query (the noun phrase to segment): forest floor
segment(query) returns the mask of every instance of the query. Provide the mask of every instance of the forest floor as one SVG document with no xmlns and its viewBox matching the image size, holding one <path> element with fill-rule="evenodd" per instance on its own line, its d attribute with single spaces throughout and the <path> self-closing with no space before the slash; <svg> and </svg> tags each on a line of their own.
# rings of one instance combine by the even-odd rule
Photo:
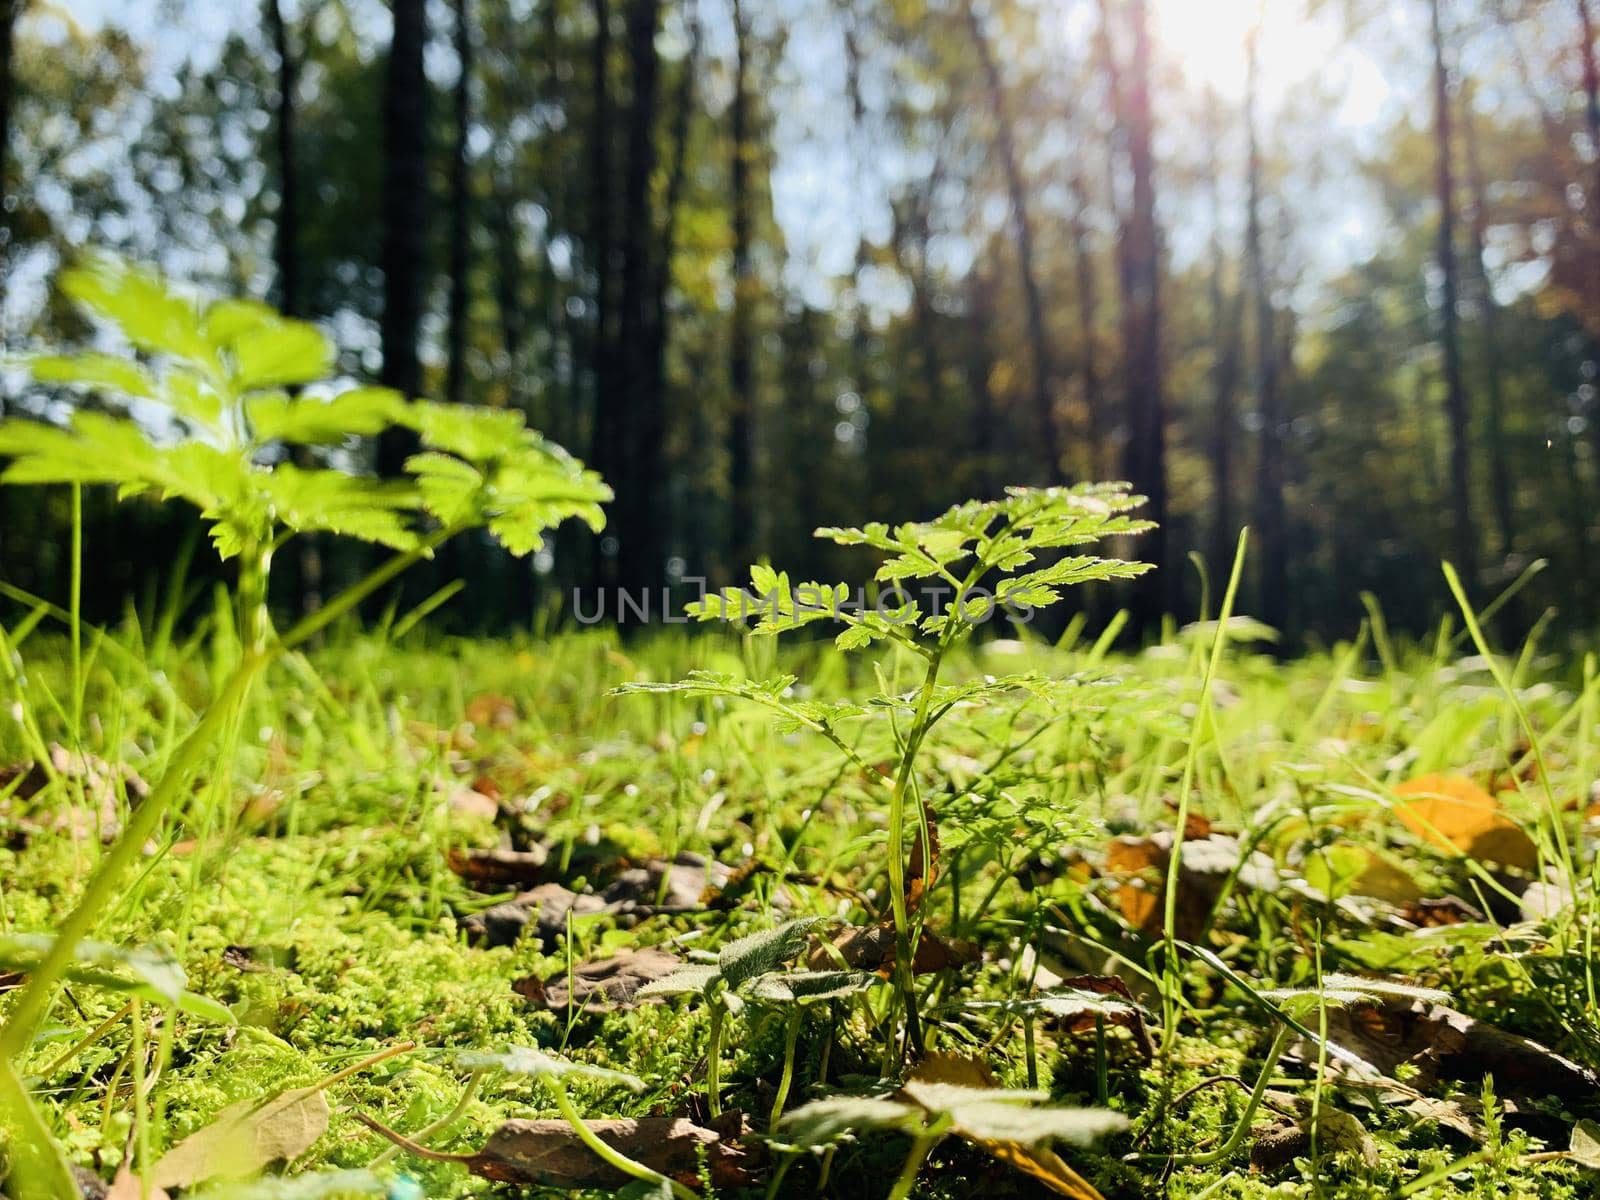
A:
<svg viewBox="0 0 1600 1200">
<path fill-rule="evenodd" d="M 859 759 L 740 700 L 609 694 L 617 685 L 713 669 L 741 679 L 793 673 L 792 696 L 836 699 L 911 691 L 910 664 L 801 645 L 666 633 L 626 643 L 598 631 L 516 642 L 447 641 L 421 628 L 396 643 L 344 639 L 276 669 L 198 780 L 185 820 L 167 824 L 98 933 L 103 945 L 56 1002 L 20 1069 L 89 1194 L 132 1164 L 148 1195 L 444 1197 L 504 1193 L 535 1177 L 609 1196 L 622 1178 L 575 1138 L 564 1103 L 623 1154 L 701 1195 L 1197 1197 L 1578 1197 L 1600 1192 L 1600 1012 L 1594 991 L 1596 682 L 1531 648 L 1509 659 L 1510 696 L 1448 631 L 1424 649 L 1371 640 L 1286 662 L 1234 643 L 1202 704 L 1203 630 L 1133 657 L 1004 640 L 977 645 L 953 676 L 1082 677 L 1076 692 L 972 693 L 935 731 L 911 785 L 930 815 L 912 865 L 916 1022 L 897 1022 L 882 788 L 855 764 L 893 761 L 899 712 L 872 704 L 835 728 Z M 12 679 L 0 787 L 0 950 L 26 972 L 27 934 L 49 933 L 210 686 L 205 655 L 120 635 L 90 647 L 80 710 L 64 682 L 66 649 L 36 633 L 20 648 L 29 673 Z M 760 937 L 757 987 L 639 998 L 633 991 L 691 963 L 728 976 L 753 935 L 805 917 L 782 947 Z M 937 1082 L 1044 1092 L 996 1101 L 1048 1124 L 1055 1138 L 927 1099 Z M 1171 918 L 1164 889 L 1185 769 L 1193 781 Z M 853 983 L 804 1003 L 804 981 L 848 970 Z M 773 1124 L 774 1114 L 840 1095 L 806 1122 Z M 86 754 L 35 761 L 78 727 Z M 442 1156 L 397 1146 L 374 1122 Z M 225 1183 L 230 1171 L 266 1166 L 253 1182 Z M 124 1170 L 117 1198 L 142 1194 Z M 679 1118 L 629 1127 L 606 1118 Z"/>
</svg>

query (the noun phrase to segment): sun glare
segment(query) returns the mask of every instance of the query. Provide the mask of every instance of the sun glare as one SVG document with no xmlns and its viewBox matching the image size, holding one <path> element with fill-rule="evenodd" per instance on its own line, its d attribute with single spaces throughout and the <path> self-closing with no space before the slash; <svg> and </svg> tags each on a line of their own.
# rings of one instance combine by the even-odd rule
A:
<svg viewBox="0 0 1600 1200">
<path fill-rule="evenodd" d="M 1158 42 L 1193 84 L 1212 87 L 1227 100 L 1243 100 L 1247 76 L 1247 39 L 1260 18 L 1260 96 L 1265 107 L 1274 108 L 1295 88 L 1316 76 L 1344 85 L 1337 115 L 1342 124 L 1363 125 L 1375 119 L 1390 90 L 1382 72 L 1361 49 L 1346 42 L 1336 22 L 1327 12 L 1310 18 L 1302 3 L 1280 0 L 1265 5 L 1259 0 L 1152 0 Z"/>
</svg>

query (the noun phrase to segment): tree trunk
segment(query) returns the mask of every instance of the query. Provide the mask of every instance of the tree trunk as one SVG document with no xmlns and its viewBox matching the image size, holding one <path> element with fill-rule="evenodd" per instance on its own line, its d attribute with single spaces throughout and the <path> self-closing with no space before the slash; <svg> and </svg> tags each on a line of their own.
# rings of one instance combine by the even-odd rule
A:
<svg viewBox="0 0 1600 1200">
<path fill-rule="evenodd" d="M 277 60 L 275 122 L 279 201 L 274 233 L 274 263 L 277 276 L 277 303 L 280 310 L 290 316 L 303 316 L 303 300 L 301 292 L 299 243 L 299 203 L 298 164 L 295 149 L 295 92 L 298 70 L 289 45 L 288 33 L 281 9 L 281 0 L 266 0 L 265 15 Z"/>
<path fill-rule="evenodd" d="M 278 308 L 286 315 L 297 317 L 305 315 L 300 253 L 300 203 L 295 128 L 295 94 L 298 72 L 280 0 L 265 0 L 265 20 L 277 60 L 275 109 L 274 116 L 279 200 L 274 233 L 274 261 Z M 298 600 L 301 613 L 308 615 L 321 608 L 323 585 L 323 539 L 314 534 L 304 534 L 297 540 L 295 560 L 298 571 Z M 305 469 L 316 465 L 315 453 L 308 447 L 295 447 L 294 462 Z"/>
<path fill-rule="evenodd" d="M 1130 206 L 1121 231 L 1124 274 L 1124 332 L 1129 436 L 1124 449 L 1124 472 L 1135 488 L 1149 498 L 1145 515 L 1158 524 L 1139 548 L 1158 568 L 1151 582 L 1135 588 L 1131 609 L 1139 629 L 1152 630 L 1177 595 L 1167 567 L 1167 491 L 1162 383 L 1160 287 L 1161 277 L 1161 238 L 1156 219 L 1151 95 L 1151 52 L 1146 0 L 1129 0 L 1133 42 L 1131 61 L 1125 75 L 1126 141 L 1132 186 Z"/>
<path fill-rule="evenodd" d="M 612 329 L 613 317 L 612 104 L 610 86 L 611 33 L 609 0 L 592 0 L 596 28 L 591 48 L 592 125 L 590 130 L 589 227 L 588 259 L 593 275 L 594 313 L 590 336 L 593 419 L 589 463 L 615 487 L 619 482 L 621 459 L 621 416 L 615 382 Z M 603 552 L 609 538 L 594 538 L 594 578 L 601 582 L 615 582 L 617 560 Z"/>
<path fill-rule="evenodd" d="M 983 71 L 988 101 L 996 128 L 996 145 L 1007 184 L 1033 369 L 1032 398 L 1039 446 L 1046 465 L 1045 483 L 1055 484 L 1064 478 L 1060 444 L 1053 404 L 1053 371 L 1041 289 L 1036 272 L 1033 231 L 1012 123 L 1006 102 L 1004 87 L 993 51 L 972 1 L 965 0 L 963 7 L 968 28 Z"/>
<path fill-rule="evenodd" d="M 1080 342 L 1079 369 L 1085 408 L 1085 462 L 1088 478 L 1095 480 L 1105 479 L 1106 473 L 1103 457 L 1105 438 L 1097 330 L 1098 295 L 1094 259 L 1086 217 L 1089 209 L 1088 187 L 1079 173 L 1072 178 L 1073 210 L 1071 221 L 1071 233 L 1073 244 L 1078 325 Z"/>
<path fill-rule="evenodd" d="M 447 332 L 447 362 L 446 399 L 453 403 L 464 403 L 467 397 L 467 331 L 470 290 L 469 240 L 472 203 L 468 157 L 471 120 L 471 85 L 473 69 L 473 55 L 469 0 L 454 0 L 455 46 L 458 62 L 458 75 L 454 91 L 454 142 L 451 166 L 451 216 L 449 232 L 449 265 L 450 285 Z"/>
<path fill-rule="evenodd" d="M 1257 36 L 1252 34 L 1249 45 L 1246 123 L 1248 146 L 1248 173 L 1246 250 L 1255 306 L 1256 404 L 1261 427 L 1255 493 L 1255 518 L 1260 548 L 1258 616 L 1277 629 L 1285 628 L 1289 601 L 1284 496 L 1284 461 L 1286 424 L 1278 371 L 1277 321 L 1272 298 L 1272 283 L 1266 261 L 1261 215 L 1262 167 L 1256 107 L 1259 72 Z"/>
<path fill-rule="evenodd" d="M 1473 248 L 1472 259 L 1475 308 L 1478 319 L 1487 395 L 1486 419 L 1491 487 L 1500 554 L 1503 559 L 1513 554 L 1516 538 L 1514 500 L 1504 421 L 1505 400 L 1498 306 L 1493 293 L 1485 258 L 1489 223 L 1486 191 L 1478 151 L 1476 127 L 1468 97 L 1463 92 L 1461 118 L 1466 151 L 1471 216 L 1469 227 Z"/>
<path fill-rule="evenodd" d="M 1430 16 L 1433 47 L 1433 84 L 1435 111 L 1436 199 L 1439 209 L 1437 256 L 1442 279 L 1440 340 L 1446 389 L 1446 412 L 1451 438 L 1450 477 L 1455 559 L 1462 573 L 1470 577 L 1476 566 L 1476 541 L 1472 522 L 1470 480 L 1470 413 L 1462 370 L 1459 334 L 1459 274 L 1454 242 L 1455 208 L 1449 81 L 1439 0 L 1430 0 Z"/>
<path fill-rule="evenodd" d="M 1222 208 L 1219 149 L 1221 120 L 1213 95 L 1209 98 L 1207 127 L 1208 133 L 1207 178 L 1213 216 L 1211 245 L 1212 267 L 1209 285 L 1210 335 L 1213 357 L 1211 376 L 1213 404 L 1210 446 L 1212 498 L 1209 562 L 1213 572 L 1225 572 L 1230 568 L 1237 531 L 1233 502 L 1233 439 L 1236 426 L 1235 398 L 1240 366 L 1243 317 L 1244 289 L 1236 286 L 1230 298 L 1226 284 L 1227 260 L 1222 237 Z"/>
<path fill-rule="evenodd" d="M 423 64 L 427 36 L 425 0 L 392 0 L 393 27 L 384 98 L 385 155 L 383 169 L 383 219 L 381 261 L 384 278 L 383 309 L 380 325 L 382 364 L 380 382 L 409 396 L 419 395 L 422 383 L 418 346 L 426 247 L 424 237 L 428 212 L 427 141 L 427 86 Z M 391 429 L 379 441 L 379 470 L 382 475 L 398 475 L 415 442 L 409 434 Z"/>
<path fill-rule="evenodd" d="M 749 53 L 750 36 L 743 0 L 733 0 L 735 43 L 735 69 L 730 111 L 731 139 L 731 180 L 732 268 L 734 291 L 730 338 L 729 374 L 731 411 L 729 424 L 730 540 L 731 569 L 740 570 L 752 560 L 756 514 L 754 491 L 754 420 L 752 324 L 754 281 L 751 257 L 751 203 L 749 177 L 750 138 Z"/>
<path fill-rule="evenodd" d="M 6 300 L 13 241 L 12 205 L 8 202 L 11 195 L 10 131 L 14 89 L 13 68 L 15 26 L 28 0 L 0 0 L 0 229 L 6 236 L 0 246 L 0 349 L 7 349 Z M 17 545 L 9 531 L 13 524 L 10 517 L 16 513 L 18 507 L 9 489 L 0 489 L 0 564 L 8 564 L 10 553 Z M 0 389 L 0 414 L 4 413 L 9 397 Z"/>
<path fill-rule="evenodd" d="M 1595 48 L 1596 27 L 1589 0 L 1575 0 L 1579 19 L 1580 51 L 1586 128 L 1594 161 L 1594 173 L 1584 190 L 1584 210 L 1592 237 L 1600 237 L 1600 70 L 1597 66 Z M 1600 336 L 1591 327 L 1586 334 L 1587 358 L 1600 370 Z M 1588 414 L 1594 445 L 1600 451 L 1600 408 Z"/>
<path fill-rule="evenodd" d="M 703 44 L 703 31 L 696 0 L 687 0 L 689 44 L 681 65 L 673 105 L 670 130 L 672 151 L 668 169 L 658 257 L 651 276 L 648 345 L 649 388 L 655 401 L 651 423 L 642 436 L 649 440 L 646 449 L 659 460 L 665 439 L 667 397 L 666 364 L 670 325 L 669 299 L 677 244 L 678 216 L 687 182 L 691 123 L 695 102 L 695 80 Z M 657 550 L 664 555 L 668 550 L 668 528 L 662 506 L 653 500 L 651 504 Z M 664 485 L 658 479 L 654 486 L 659 496 L 665 493 Z"/>
<path fill-rule="evenodd" d="M 654 118 L 658 102 L 659 68 L 656 39 L 661 13 L 661 0 L 628 0 L 627 33 L 632 85 L 624 174 L 619 329 L 616 351 L 621 383 L 624 473 L 617 480 L 621 521 L 618 535 L 623 556 L 622 577 L 635 588 L 659 586 L 664 579 L 664 527 L 661 440 L 664 433 L 664 414 L 651 341 L 655 314 L 653 248 L 656 226 L 650 187 L 656 164 Z"/>
<path fill-rule="evenodd" d="M 1584 93 L 1586 127 L 1595 163 L 1595 175 L 1588 188 L 1585 208 L 1590 218 L 1590 225 L 1600 230 L 1600 69 L 1597 65 L 1595 48 L 1596 28 L 1589 0 L 1575 0 L 1580 24 L 1582 83 Z"/>
</svg>

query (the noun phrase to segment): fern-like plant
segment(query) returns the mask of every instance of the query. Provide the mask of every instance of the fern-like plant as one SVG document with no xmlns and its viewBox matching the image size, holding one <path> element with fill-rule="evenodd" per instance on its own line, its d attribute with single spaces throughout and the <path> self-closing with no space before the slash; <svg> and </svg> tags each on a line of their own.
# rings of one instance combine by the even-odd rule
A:
<svg viewBox="0 0 1600 1200">
<path fill-rule="evenodd" d="M 844 624 L 835 641 L 844 651 L 891 645 L 913 655 L 922 665 L 921 685 L 911 696 L 883 693 L 867 704 L 792 697 L 793 676 L 759 681 L 699 671 L 678 682 L 626 684 L 618 691 L 745 699 L 769 710 L 788 727 L 821 734 L 887 792 L 887 872 L 896 939 L 896 979 L 912 1033 L 911 955 L 920 917 L 907 889 L 907 830 L 927 836 L 927 819 L 918 785 L 918 763 L 929 732 L 959 705 L 1019 690 L 1056 699 L 1063 682 L 1022 674 L 950 684 L 941 682 L 941 672 L 952 650 L 1001 610 L 1025 616 L 1062 601 L 1065 588 L 1081 583 L 1133 578 L 1150 565 L 1074 552 L 1105 538 L 1148 530 L 1152 523 L 1128 515 L 1144 502 L 1124 484 L 1098 484 L 1064 488 L 1011 488 L 1002 500 L 958 504 L 930 522 L 817 529 L 817 537 L 873 549 L 884 556 L 875 578 L 890 587 L 876 606 L 851 602 L 847 583 L 791 583 L 788 576 L 762 564 L 751 568 L 751 588 L 728 587 L 688 606 L 698 619 L 742 622 L 760 635 L 774 635 L 829 621 Z M 864 761 L 839 731 L 839 722 L 869 714 L 876 706 L 909 717 L 893 767 L 886 772 Z M 914 593 L 935 601 L 924 606 Z"/>
<path fill-rule="evenodd" d="M 18 361 L 38 383 L 68 386 L 100 398 L 101 407 L 79 407 L 65 426 L 12 418 L 0 423 L 0 455 L 11 460 L 0 479 L 5 484 L 114 485 L 121 495 L 185 500 L 199 509 L 219 555 L 236 563 L 240 659 L 188 736 L 174 749 L 159 783 L 133 812 L 12 1005 L 0 1035 L 0 1107 L 35 1115 L 13 1064 L 32 1042 L 52 995 L 152 833 L 175 806 L 214 739 L 240 710 L 257 675 L 275 657 L 302 644 L 449 539 L 467 530 L 484 529 L 511 553 L 524 556 L 539 545 L 545 530 L 572 516 L 600 530 L 611 493 L 598 476 L 526 426 L 520 412 L 423 402 L 380 388 L 314 389 L 331 371 L 335 351 L 320 329 L 250 301 L 196 302 L 151 272 L 106 255 L 91 255 L 61 276 L 60 287 L 121 350 L 30 355 Z M 388 548 L 393 554 L 315 613 L 280 634 L 266 609 L 272 559 L 295 535 L 338 534 Z M 379 479 L 324 466 L 297 466 L 287 451 L 296 447 L 345 447 L 395 428 L 410 429 L 420 445 L 399 479 Z M 61 1157 L 36 1135 L 20 1168 L 34 1177 L 38 1195 L 76 1195 Z M 24 1117 L 24 1133 L 43 1125 Z"/>
</svg>

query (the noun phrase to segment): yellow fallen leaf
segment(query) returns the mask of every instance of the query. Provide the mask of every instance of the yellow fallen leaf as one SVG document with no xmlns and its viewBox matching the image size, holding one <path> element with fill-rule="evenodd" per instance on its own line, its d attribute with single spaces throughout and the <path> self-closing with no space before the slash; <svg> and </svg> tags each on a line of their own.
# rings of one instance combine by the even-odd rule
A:
<svg viewBox="0 0 1600 1200">
<path fill-rule="evenodd" d="M 296 1158 L 326 1131 L 331 1111 L 321 1085 L 286 1091 L 262 1103 L 246 1100 L 225 1108 L 214 1121 L 170 1148 L 150 1171 L 152 1183 L 159 1188 L 186 1187 L 212 1179 L 235 1179 L 253 1175 L 272 1163 Z"/>
<path fill-rule="evenodd" d="M 1536 867 L 1539 855 L 1531 838 L 1506 814 L 1496 798 L 1462 775 L 1428 774 L 1395 787 L 1395 795 L 1407 798 L 1394 809 L 1396 817 L 1416 836 L 1442 849 L 1457 851 L 1488 862 L 1529 870 Z"/>
</svg>

